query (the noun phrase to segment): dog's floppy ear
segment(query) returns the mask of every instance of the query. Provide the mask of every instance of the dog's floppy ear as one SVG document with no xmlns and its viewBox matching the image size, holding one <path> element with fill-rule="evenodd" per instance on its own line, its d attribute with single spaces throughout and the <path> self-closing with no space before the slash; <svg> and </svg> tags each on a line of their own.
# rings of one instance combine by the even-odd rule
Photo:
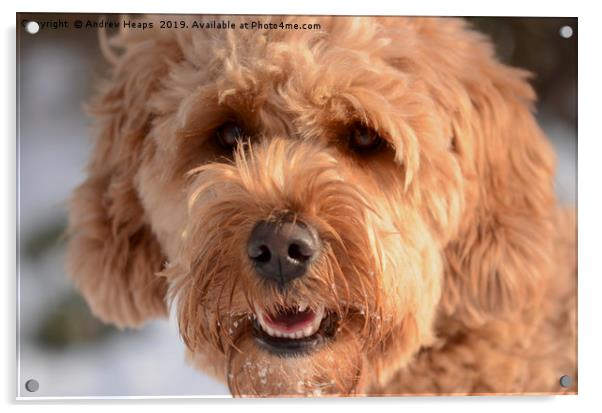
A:
<svg viewBox="0 0 602 413">
<path fill-rule="evenodd" d="M 146 39 L 129 39 L 129 43 L 123 43 L 125 50 L 121 56 L 113 58 L 113 75 L 89 108 L 96 124 L 97 138 L 86 180 L 75 190 L 70 206 L 69 242 L 67 260 L 67 270 L 86 299 L 94 314 L 106 322 L 110 322 L 120 327 L 139 325 L 147 319 L 167 315 L 165 297 L 167 285 L 164 279 L 156 275 L 162 268 L 165 258 L 160 246 L 152 232 L 136 188 L 136 175 L 146 147 L 150 144 L 146 138 L 151 122 L 147 101 L 166 69 L 164 59 L 174 53 L 173 48 L 160 47 L 151 34 L 145 33 Z"/>
<path fill-rule="evenodd" d="M 502 317 L 536 306 L 545 291 L 546 279 L 552 271 L 553 237 L 553 218 L 555 203 L 553 178 L 554 158 L 550 145 L 534 119 L 533 110 L 535 95 L 527 80 L 527 72 L 508 67 L 498 62 L 488 41 L 473 33 L 467 32 L 473 39 L 463 45 L 467 66 L 455 73 L 463 85 L 465 96 L 459 96 L 452 114 L 453 143 L 450 150 L 455 152 L 464 174 L 466 209 L 457 235 L 446 248 L 447 270 L 442 300 L 442 310 L 467 324 L 480 323 L 491 317 Z"/>
<path fill-rule="evenodd" d="M 463 175 L 464 212 L 459 228 L 446 245 L 444 252 L 447 266 L 441 302 L 442 315 L 467 324 L 481 323 L 492 317 L 502 317 L 536 304 L 545 291 L 545 278 L 550 274 L 553 234 L 553 217 L 555 202 L 553 182 L 554 158 L 550 145 L 535 121 L 533 114 L 535 94 L 527 80 L 528 72 L 506 66 L 497 60 L 491 42 L 483 35 L 468 28 L 465 20 L 453 18 L 413 18 L 404 25 L 392 18 L 379 18 L 391 40 L 385 58 L 394 66 L 424 87 L 439 110 L 442 130 L 449 133 L 449 153 L 456 158 Z"/>
</svg>

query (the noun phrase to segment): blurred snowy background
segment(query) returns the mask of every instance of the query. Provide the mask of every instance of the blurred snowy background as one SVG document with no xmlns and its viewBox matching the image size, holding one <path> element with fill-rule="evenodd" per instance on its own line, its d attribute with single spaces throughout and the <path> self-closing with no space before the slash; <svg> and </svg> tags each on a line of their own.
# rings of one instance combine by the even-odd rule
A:
<svg viewBox="0 0 602 413">
<path fill-rule="evenodd" d="M 120 331 L 102 324 L 92 317 L 82 299 L 75 293 L 64 272 L 63 257 L 66 242 L 62 237 L 67 220 L 66 202 L 73 188 L 83 180 L 85 166 L 93 144 L 88 132 L 89 119 L 83 114 L 82 106 L 93 91 L 93 85 L 105 72 L 107 66 L 100 54 L 96 32 L 92 30 L 43 30 L 35 35 L 28 34 L 19 26 L 18 65 L 19 121 L 19 260 L 20 272 L 19 295 L 19 394 L 25 397 L 156 396 L 228 395 L 227 387 L 193 370 L 184 362 L 184 346 L 179 338 L 174 320 L 151 322 L 139 331 Z M 540 123 L 554 144 L 558 155 L 557 193 L 563 203 L 576 204 L 577 136 L 577 20 L 550 18 L 470 18 L 471 23 L 494 38 L 499 56 L 510 64 L 531 70 L 535 75 L 533 82 L 540 97 L 538 116 Z M 35 393 L 26 392 L 23 384 L 30 379 L 38 380 L 40 387 Z M 568 25 L 572 28 L 572 36 L 566 39 L 560 35 L 561 28 Z M 27 19 L 40 20 L 42 16 L 28 15 Z"/>
</svg>

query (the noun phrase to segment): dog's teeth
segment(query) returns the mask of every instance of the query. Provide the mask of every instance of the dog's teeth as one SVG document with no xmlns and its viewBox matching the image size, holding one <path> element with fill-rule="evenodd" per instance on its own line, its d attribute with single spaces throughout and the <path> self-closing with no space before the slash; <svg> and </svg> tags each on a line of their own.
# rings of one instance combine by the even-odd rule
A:
<svg viewBox="0 0 602 413">
<path fill-rule="evenodd" d="M 268 326 L 262 325 L 262 326 L 267 333 L 272 336 L 279 336 L 279 332 L 273 329 Z"/>
<path fill-rule="evenodd" d="M 314 310 L 315 316 L 311 323 L 303 328 L 296 331 L 287 332 L 273 327 L 266 321 L 264 312 L 256 308 L 256 317 L 260 325 L 264 332 L 273 337 L 277 337 L 295 339 L 299 339 L 311 336 L 317 332 L 324 317 L 324 307 L 320 307 Z M 309 306 L 307 302 L 304 302 L 298 305 L 299 311 L 305 311 Z"/>
</svg>

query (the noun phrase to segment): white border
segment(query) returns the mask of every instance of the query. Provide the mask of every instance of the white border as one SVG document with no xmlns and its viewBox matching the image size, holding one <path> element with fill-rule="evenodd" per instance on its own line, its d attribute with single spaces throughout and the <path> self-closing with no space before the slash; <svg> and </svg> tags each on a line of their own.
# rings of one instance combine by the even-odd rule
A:
<svg viewBox="0 0 602 413">
<path fill-rule="evenodd" d="M 527 2 L 523 0 L 506 0 L 499 2 L 473 2 L 464 0 L 419 2 L 392 2 L 373 0 L 359 2 L 306 0 L 295 4 L 241 0 L 222 2 L 177 4 L 172 1 L 147 1 L 139 3 L 107 0 L 94 4 L 74 0 L 49 2 L 24 0 L 17 3 L 18 10 L 8 9 L 10 2 L 3 2 L 1 18 L 4 24 L 2 48 L 2 78 L 5 95 L 1 102 L 2 125 L 5 129 L 0 150 L 3 157 L 0 190 L 5 201 L 1 203 L 0 226 L 3 230 L 0 240 L 0 261 L 6 266 L 2 278 L 5 284 L 0 290 L 5 294 L 0 312 L 5 318 L 3 335 L 0 339 L 0 352 L 5 358 L 0 364 L 0 400 L 14 407 L 16 394 L 15 377 L 15 227 L 16 172 L 15 117 L 15 12 L 67 11 L 72 12 L 206 13 L 303 14 L 365 14 L 531 16 L 577 16 L 579 20 L 579 139 L 578 160 L 579 232 L 579 396 L 547 397 L 493 397 L 328 399 L 319 401 L 294 399 L 254 401 L 193 400 L 186 398 L 132 398 L 116 401 L 111 399 L 90 403 L 90 399 L 66 400 L 49 399 L 41 402 L 19 402 L 21 408 L 28 409 L 44 404 L 46 409 L 61 411 L 75 409 L 106 410 L 105 404 L 124 410 L 144 404 L 147 411 L 164 411 L 164 404 L 178 402 L 179 407 L 197 409 L 212 406 L 222 409 L 267 409 L 294 411 L 304 411 L 318 404 L 322 406 L 341 406 L 348 410 L 364 410 L 374 404 L 402 409 L 428 411 L 477 411 L 506 412 L 510 409 L 543 409 L 547 412 L 566 412 L 567 408 L 580 411 L 597 410 L 602 404 L 602 392 L 598 388 L 602 347 L 600 321 L 602 301 L 598 296 L 602 277 L 600 212 L 602 208 L 600 185 L 601 129 L 598 123 L 600 92 L 599 74 L 602 70 L 599 49 L 600 16 L 592 2 L 566 1 Z M 145 403 L 140 400 L 152 400 L 152 404 Z"/>
<path fill-rule="evenodd" d="M 496 5 L 490 2 L 463 0 L 448 1 L 440 0 L 425 2 L 393 2 L 385 0 L 356 1 L 342 0 L 329 1 L 311 0 L 292 2 L 258 0 L 254 1 L 236 0 L 221 2 L 200 3 L 147 0 L 143 3 L 109 0 L 94 4 L 72 0 L 53 1 L 51 5 L 43 1 L 24 0 L 19 3 L 18 11 L 27 12 L 55 11 L 60 12 L 97 12 L 134 13 L 200 13 L 249 14 L 340 15 L 350 14 L 365 15 L 441 15 L 464 16 L 535 16 L 539 17 L 552 16 L 575 17 L 580 10 L 588 9 L 576 1 L 570 2 L 548 1 L 544 4 L 517 0 L 505 0 Z"/>
</svg>

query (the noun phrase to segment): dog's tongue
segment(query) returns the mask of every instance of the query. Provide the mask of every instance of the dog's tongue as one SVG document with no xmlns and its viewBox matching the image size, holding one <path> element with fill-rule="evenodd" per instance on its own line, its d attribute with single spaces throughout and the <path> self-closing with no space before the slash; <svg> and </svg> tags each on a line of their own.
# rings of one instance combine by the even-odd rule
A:
<svg viewBox="0 0 602 413">
<path fill-rule="evenodd" d="M 273 326 L 279 329 L 288 331 L 292 330 L 296 330 L 310 324 L 315 319 L 316 315 L 310 308 L 302 311 L 290 308 L 279 312 L 275 314 L 266 314 L 266 321 Z"/>
</svg>

